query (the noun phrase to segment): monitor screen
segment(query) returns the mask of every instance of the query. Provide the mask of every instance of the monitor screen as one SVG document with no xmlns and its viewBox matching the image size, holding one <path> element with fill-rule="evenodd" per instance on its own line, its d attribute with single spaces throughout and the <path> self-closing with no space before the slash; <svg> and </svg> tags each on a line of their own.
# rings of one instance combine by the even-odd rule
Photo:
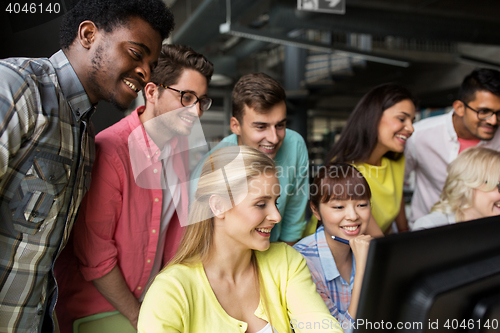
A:
<svg viewBox="0 0 500 333">
<path fill-rule="evenodd" d="M 500 216 L 496 216 L 447 226 L 413 232 L 391 235 L 371 241 L 358 310 L 353 332 L 371 332 L 389 329 L 406 332 L 434 332 L 438 331 L 485 332 L 499 332 L 500 328 Z"/>
</svg>

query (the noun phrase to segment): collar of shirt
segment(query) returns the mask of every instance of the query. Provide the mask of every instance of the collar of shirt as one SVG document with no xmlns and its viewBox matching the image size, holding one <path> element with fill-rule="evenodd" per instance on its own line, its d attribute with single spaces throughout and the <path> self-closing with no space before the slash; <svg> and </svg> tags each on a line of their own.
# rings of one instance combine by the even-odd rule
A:
<svg viewBox="0 0 500 333">
<path fill-rule="evenodd" d="M 455 112 L 455 110 L 454 109 L 449 112 L 448 113 L 446 119 L 446 126 L 447 132 L 451 141 L 459 142 L 458 141 L 458 137 L 453 124 L 453 115 Z"/>
<path fill-rule="evenodd" d="M 317 229 L 316 234 L 316 244 L 318 244 L 318 252 L 322 268 L 325 275 L 325 279 L 330 282 L 340 276 L 338 269 L 333 256 L 327 242 L 324 230 L 324 226 L 322 225 Z M 355 259 L 352 255 L 353 260 L 352 265 L 352 271 L 355 267 Z M 351 280 L 352 280 L 353 275 L 351 272 Z M 322 243 L 326 246 L 321 246 Z M 352 281 L 347 281 L 350 283 Z"/>
<path fill-rule="evenodd" d="M 91 103 L 77 75 L 63 51 L 59 50 L 48 60 L 53 64 L 59 81 L 59 85 L 77 121 L 88 114 L 88 118 L 94 113 L 95 108 Z"/>
</svg>

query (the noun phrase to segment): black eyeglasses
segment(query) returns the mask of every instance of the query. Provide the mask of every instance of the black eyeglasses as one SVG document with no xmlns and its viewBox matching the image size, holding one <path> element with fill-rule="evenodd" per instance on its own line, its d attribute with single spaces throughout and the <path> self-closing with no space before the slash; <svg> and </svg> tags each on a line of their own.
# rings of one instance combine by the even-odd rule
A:
<svg viewBox="0 0 500 333">
<path fill-rule="evenodd" d="M 477 113 L 477 116 L 479 120 L 487 120 L 493 116 L 494 114 L 496 117 L 498 122 L 500 122 L 500 111 L 495 111 L 487 109 L 481 110 L 476 110 L 472 108 L 466 103 L 463 101 L 461 101 L 466 107 Z"/>
<path fill-rule="evenodd" d="M 195 104 L 199 102 L 201 111 L 207 111 L 210 107 L 212 103 L 212 99 L 207 97 L 198 98 L 194 93 L 186 91 L 181 91 L 177 89 L 162 85 L 163 84 L 157 84 L 157 85 L 162 87 L 165 89 L 169 89 L 177 92 L 181 94 L 180 103 L 185 107 L 191 107 L 195 105 Z"/>
</svg>

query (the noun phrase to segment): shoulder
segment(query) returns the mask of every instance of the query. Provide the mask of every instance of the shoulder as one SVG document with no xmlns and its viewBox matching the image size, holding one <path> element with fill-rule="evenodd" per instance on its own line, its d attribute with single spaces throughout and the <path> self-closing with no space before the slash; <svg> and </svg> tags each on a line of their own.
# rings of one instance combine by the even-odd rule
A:
<svg viewBox="0 0 500 333">
<path fill-rule="evenodd" d="M 275 161 L 278 166 L 297 166 L 308 165 L 308 154 L 306 145 L 304 140 L 302 136 L 298 133 L 290 129 L 286 129 L 286 134 L 282 144 L 278 151 L 276 156 Z"/>
<path fill-rule="evenodd" d="M 222 139 L 221 142 L 235 144 L 236 146 L 237 142 L 237 137 L 234 133 L 232 134 L 231 134 Z M 221 146 L 226 146 L 224 145 L 223 145 Z"/>
<path fill-rule="evenodd" d="M 302 239 L 296 243 L 293 247 L 295 249 L 302 254 L 307 253 L 313 252 L 317 252 L 317 248 L 316 233 L 313 234 L 308 236 Z"/>
<path fill-rule="evenodd" d="M 448 220 L 448 216 L 446 214 L 439 212 L 433 212 L 420 218 L 416 220 L 413 226 L 412 230 L 419 230 L 432 228 L 449 224 Z"/>
<path fill-rule="evenodd" d="M 263 266 L 268 266 L 272 272 L 283 271 L 293 269 L 298 266 L 301 262 L 305 260 L 301 254 L 297 250 L 285 243 L 281 242 L 276 242 L 271 244 L 268 250 L 264 251 L 256 251 L 256 255 L 260 266 L 264 264 Z"/>
<path fill-rule="evenodd" d="M 285 137 L 283 141 L 282 148 L 289 146 L 287 145 L 292 145 L 292 146 L 306 149 L 306 146 L 304 138 L 297 132 L 293 130 L 289 129 L 286 129 L 286 133 Z"/>
<path fill-rule="evenodd" d="M 159 273 L 156 277 L 153 284 L 156 289 L 167 290 L 172 289 L 176 289 L 189 290 L 195 287 L 200 285 L 198 277 L 198 272 L 200 268 L 201 263 L 191 265 L 177 264 L 168 267 Z"/>
<path fill-rule="evenodd" d="M 0 60 L 0 76 L 3 78 L 0 81 L 0 90 L 13 92 L 11 93 L 17 95 L 19 89 L 26 84 L 32 88 L 43 83 L 45 89 L 52 88 L 59 83 L 57 83 L 57 78 L 55 69 L 48 59 L 44 58 L 9 58 L 7 59 Z M 28 95 L 22 94 L 23 98 Z"/>
<path fill-rule="evenodd" d="M 412 137 L 417 133 L 424 131 L 436 130 L 436 128 L 441 127 L 443 127 L 451 116 L 449 113 L 448 113 L 441 115 L 427 118 L 419 121 L 414 124 L 414 131 L 415 131 L 412 136 Z"/>
<path fill-rule="evenodd" d="M 129 148 L 128 145 L 128 139 L 131 132 L 131 129 L 129 124 L 131 115 L 129 115 L 113 125 L 103 130 L 96 135 L 95 142 L 100 152 L 108 154 L 113 154 L 124 151 L 128 153 Z"/>
</svg>

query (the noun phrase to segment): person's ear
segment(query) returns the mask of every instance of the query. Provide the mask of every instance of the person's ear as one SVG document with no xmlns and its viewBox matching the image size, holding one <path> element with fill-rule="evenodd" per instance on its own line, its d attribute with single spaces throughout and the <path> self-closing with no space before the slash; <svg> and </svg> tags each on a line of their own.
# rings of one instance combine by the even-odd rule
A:
<svg viewBox="0 0 500 333">
<path fill-rule="evenodd" d="M 217 195 L 212 195 L 209 200 L 209 204 L 211 209 L 213 213 L 217 218 L 222 219 L 225 217 L 225 211 L 226 211 L 224 203 L 221 197 Z"/>
<path fill-rule="evenodd" d="M 230 122 L 230 126 L 231 130 L 235 135 L 240 136 L 241 134 L 241 125 L 239 121 L 234 117 L 231 117 Z"/>
<path fill-rule="evenodd" d="M 311 202 L 310 203 L 310 207 L 312 211 L 312 212 L 314 215 L 318 220 L 319 221 L 321 221 L 321 216 L 317 207 Z"/>
<path fill-rule="evenodd" d="M 455 100 L 452 105 L 455 113 L 456 114 L 460 117 L 463 117 L 465 113 L 465 106 L 463 102 L 459 100 Z"/>
<path fill-rule="evenodd" d="M 159 96 L 158 97 L 159 92 L 158 87 L 157 85 L 151 82 L 148 82 L 144 88 L 145 100 L 146 98 L 147 103 L 154 104 Z"/>
<path fill-rule="evenodd" d="M 97 26 L 91 21 L 87 20 L 80 23 L 78 31 L 78 35 L 77 37 L 81 45 L 86 49 L 90 49 L 95 40 L 97 31 L 98 31 Z"/>
</svg>

